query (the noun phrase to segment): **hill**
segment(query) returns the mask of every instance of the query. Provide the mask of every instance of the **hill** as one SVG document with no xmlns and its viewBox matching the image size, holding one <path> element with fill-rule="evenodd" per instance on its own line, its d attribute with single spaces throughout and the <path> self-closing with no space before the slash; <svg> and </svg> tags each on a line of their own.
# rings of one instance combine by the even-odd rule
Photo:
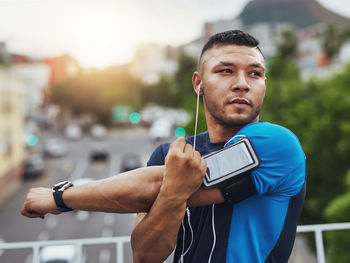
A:
<svg viewBox="0 0 350 263">
<path fill-rule="evenodd" d="M 239 17 L 245 26 L 249 26 L 261 22 L 288 22 L 292 24 L 297 28 L 303 28 L 321 23 L 336 25 L 344 29 L 350 29 L 350 19 L 337 14 L 325 8 L 314 0 L 253 0 L 246 5 Z"/>
</svg>

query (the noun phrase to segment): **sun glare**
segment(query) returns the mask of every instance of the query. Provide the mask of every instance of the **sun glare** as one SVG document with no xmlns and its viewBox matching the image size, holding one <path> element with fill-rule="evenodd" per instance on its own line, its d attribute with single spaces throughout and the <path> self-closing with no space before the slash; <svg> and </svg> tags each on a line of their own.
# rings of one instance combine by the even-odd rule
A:
<svg viewBox="0 0 350 263">
<path fill-rule="evenodd" d="M 202 0 L 190 1 L 183 0 L 179 1 L 173 1 L 153 0 L 149 1 L 137 0 L 77 0 L 71 1 L 49 0 L 0 0 L 1 4 L 0 13 L 0 41 L 6 42 L 7 47 L 10 52 L 37 57 L 47 57 L 58 56 L 66 53 L 76 58 L 81 66 L 104 68 L 110 65 L 116 65 L 129 62 L 133 57 L 136 47 L 143 44 L 154 43 L 160 45 L 170 45 L 175 46 L 189 42 L 200 35 L 205 18 L 210 14 L 214 14 L 212 8 L 208 8 L 208 1 L 204 1 L 204 6 Z M 200 11 L 198 7 L 202 7 L 204 11 Z M 194 17 L 194 10 L 198 11 Z"/>
<path fill-rule="evenodd" d="M 108 13 L 95 12 L 93 13 L 83 14 L 77 17 L 73 25 L 70 29 L 73 36 L 71 44 L 74 53 L 79 62 L 86 67 L 90 67 L 92 66 L 102 68 L 112 64 L 120 64 L 130 60 L 133 52 L 133 49 L 135 45 L 128 35 L 126 27 L 122 20 L 115 16 L 108 15 Z"/>
</svg>

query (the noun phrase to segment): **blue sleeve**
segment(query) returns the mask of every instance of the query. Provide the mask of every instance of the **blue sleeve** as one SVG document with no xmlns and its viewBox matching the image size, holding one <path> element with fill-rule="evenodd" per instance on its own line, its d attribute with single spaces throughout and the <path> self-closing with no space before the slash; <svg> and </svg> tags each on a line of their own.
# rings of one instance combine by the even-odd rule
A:
<svg viewBox="0 0 350 263">
<path fill-rule="evenodd" d="M 305 181 L 305 156 L 299 141 L 297 137 L 289 130 L 281 126 L 264 122 L 260 122 L 247 125 L 239 131 L 239 134 L 246 136 L 251 140 L 260 159 L 260 166 L 255 170 L 251 174 L 256 190 L 259 195 L 277 193 L 287 196 L 293 196 L 299 192 Z"/>
<path fill-rule="evenodd" d="M 169 143 L 165 143 L 160 145 L 155 149 L 147 163 L 147 166 L 151 166 L 164 165 L 164 160 L 170 146 L 170 144 Z"/>
</svg>

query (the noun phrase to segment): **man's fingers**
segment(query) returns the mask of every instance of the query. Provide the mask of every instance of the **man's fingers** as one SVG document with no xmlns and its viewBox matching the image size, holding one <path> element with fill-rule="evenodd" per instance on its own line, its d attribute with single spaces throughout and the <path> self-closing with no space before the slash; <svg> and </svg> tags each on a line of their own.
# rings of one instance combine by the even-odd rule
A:
<svg viewBox="0 0 350 263">
<path fill-rule="evenodd" d="M 198 161 L 201 161 L 202 158 L 200 153 L 198 151 L 194 151 L 194 159 Z"/>
<path fill-rule="evenodd" d="M 201 158 L 201 168 L 204 174 L 206 173 L 207 169 L 207 164 L 205 159 L 203 158 Z"/>
<path fill-rule="evenodd" d="M 202 171 L 203 175 L 205 174 L 207 166 L 206 165 L 206 161 L 201 155 L 198 151 L 194 151 L 194 157 L 193 157 L 198 163 L 199 161 L 200 170 Z"/>
<path fill-rule="evenodd" d="M 44 218 L 44 215 L 33 211 L 27 211 L 26 209 L 22 209 L 21 213 L 22 215 L 27 217 L 30 218 L 38 218 L 36 217 Z"/>
<path fill-rule="evenodd" d="M 38 218 L 38 217 L 43 219 L 45 218 L 45 214 L 32 210 L 28 207 L 29 206 L 24 205 L 21 210 L 21 214 L 24 216 L 31 218 Z"/>
<path fill-rule="evenodd" d="M 180 137 L 178 138 L 170 145 L 169 152 L 177 152 L 175 151 L 183 152 L 185 148 L 186 144 L 186 141 L 184 137 Z"/>
<path fill-rule="evenodd" d="M 28 203 L 26 202 L 25 202 L 22 207 L 21 212 L 22 215 L 30 218 L 34 218 L 39 216 L 39 214 L 31 210 Z"/>
<path fill-rule="evenodd" d="M 184 153 L 189 156 L 193 158 L 194 158 L 194 153 L 192 145 L 188 144 L 186 144 L 184 148 Z"/>
<path fill-rule="evenodd" d="M 167 162 L 170 157 L 171 155 L 173 159 L 174 156 L 181 156 L 183 153 L 186 145 L 186 141 L 184 137 L 178 137 L 170 146 L 168 152 L 165 159 L 165 162 Z"/>
</svg>

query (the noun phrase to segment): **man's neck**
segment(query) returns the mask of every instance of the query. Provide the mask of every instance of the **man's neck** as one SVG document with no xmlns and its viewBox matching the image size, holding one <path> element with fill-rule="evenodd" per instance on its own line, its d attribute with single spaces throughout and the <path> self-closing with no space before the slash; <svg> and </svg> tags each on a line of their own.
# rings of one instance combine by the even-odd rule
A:
<svg viewBox="0 0 350 263">
<path fill-rule="evenodd" d="M 221 125 L 208 125 L 208 131 L 211 144 L 212 143 L 214 143 L 225 142 L 236 134 L 243 126 L 228 127 L 224 127 Z"/>
<path fill-rule="evenodd" d="M 249 124 L 239 125 L 235 126 L 231 125 L 225 125 L 217 123 L 218 122 L 211 121 L 207 119 L 207 124 L 210 142 L 213 143 L 225 142 L 231 138 L 240 130 L 245 126 Z M 251 122 L 251 123 L 260 121 L 258 116 L 254 121 Z"/>
</svg>

